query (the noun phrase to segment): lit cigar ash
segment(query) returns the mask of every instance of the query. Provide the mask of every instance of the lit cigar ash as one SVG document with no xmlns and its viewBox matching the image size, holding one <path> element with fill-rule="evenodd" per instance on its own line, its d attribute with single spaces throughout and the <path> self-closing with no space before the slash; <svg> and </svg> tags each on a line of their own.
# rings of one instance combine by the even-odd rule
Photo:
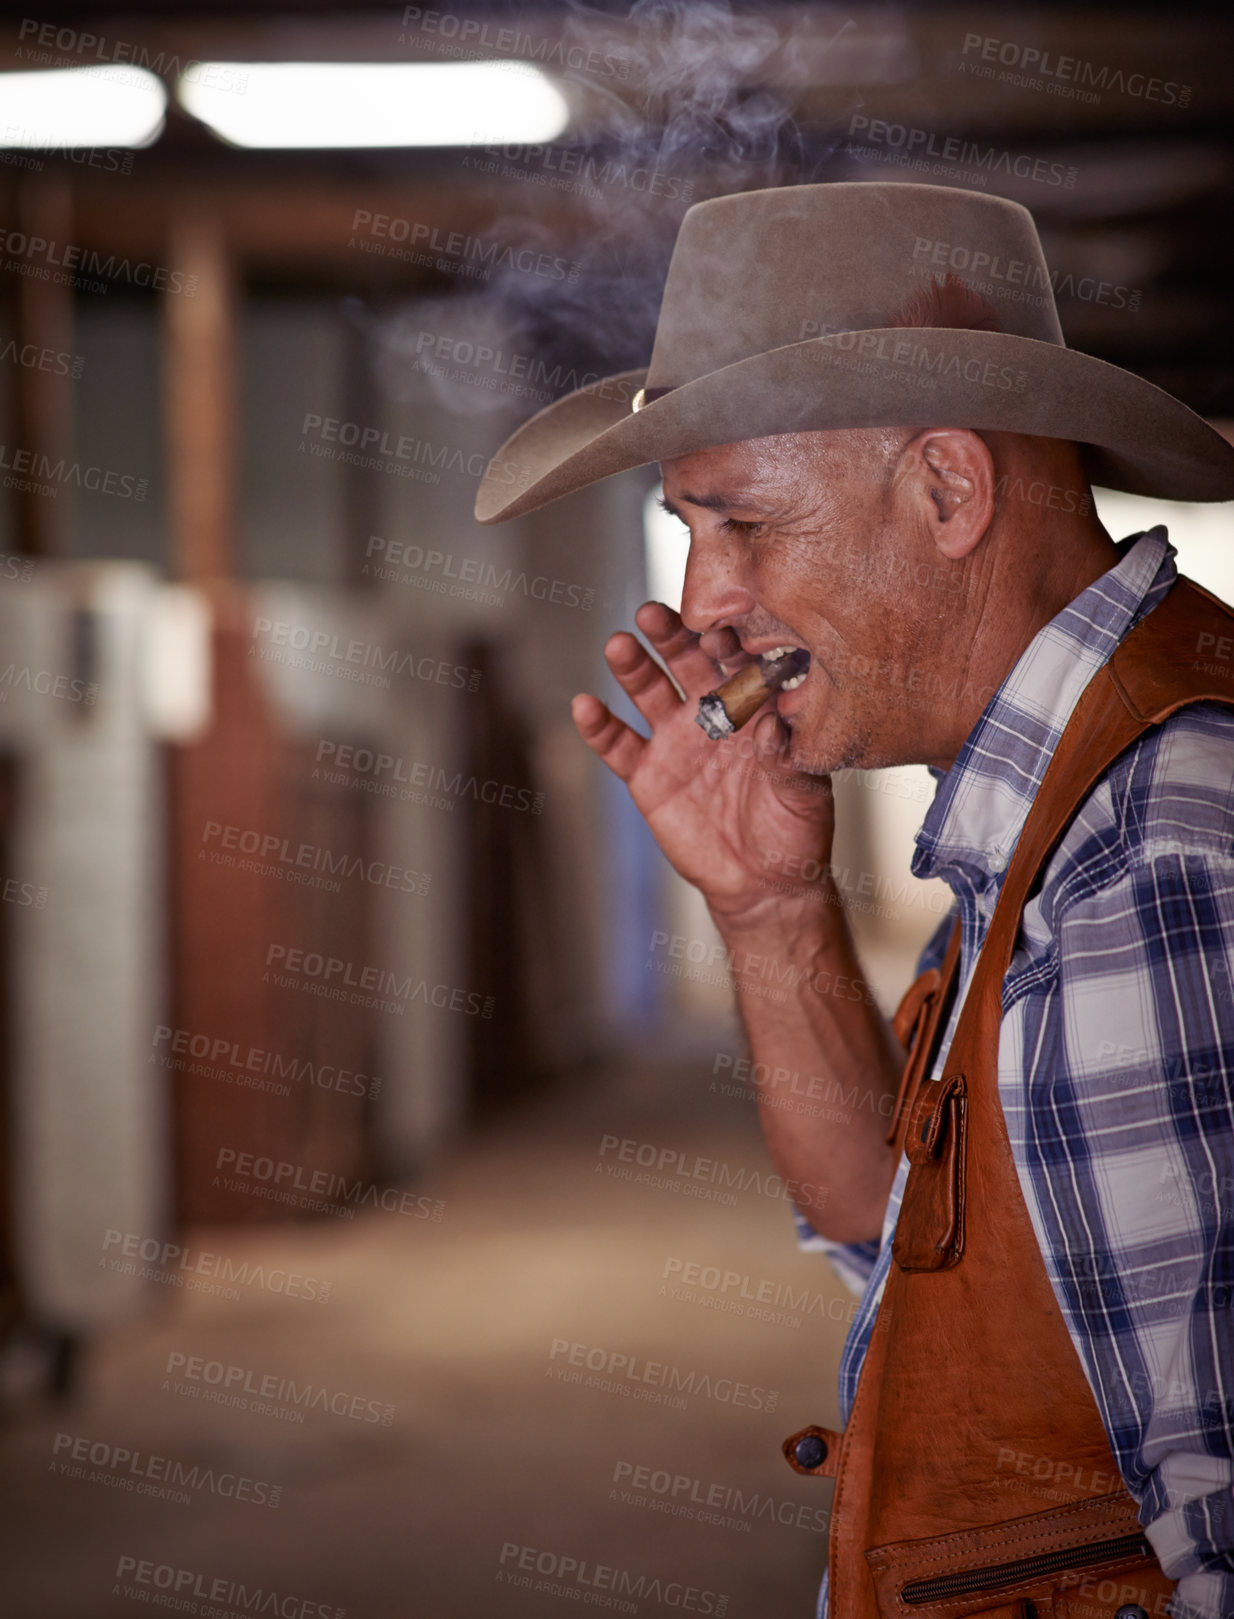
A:
<svg viewBox="0 0 1234 1619">
<path fill-rule="evenodd" d="M 775 657 L 761 657 L 745 667 L 718 688 L 700 699 L 696 722 L 712 740 L 723 740 L 735 734 L 763 705 L 769 696 L 797 676 L 804 676 L 809 666 L 810 654 L 801 648 L 793 648 Z"/>
</svg>

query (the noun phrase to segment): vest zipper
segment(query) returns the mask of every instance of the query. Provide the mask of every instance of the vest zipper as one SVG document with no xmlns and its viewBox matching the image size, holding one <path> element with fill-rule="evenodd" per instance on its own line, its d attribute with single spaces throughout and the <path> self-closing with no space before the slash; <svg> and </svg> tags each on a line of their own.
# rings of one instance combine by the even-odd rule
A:
<svg viewBox="0 0 1234 1619">
<path fill-rule="evenodd" d="M 1059 1572 L 1095 1561 L 1106 1561 L 1133 1555 L 1151 1555 L 1151 1545 L 1140 1531 L 1109 1539 L 1067 1548 L 1013 1561 L 926 1579 L 911 1581 L 900 1588 L 899 1596 L 902 1601 L 916 1605 L 987 1590 L 1013 1581 L 1017 1582 Z"/>
</svg>

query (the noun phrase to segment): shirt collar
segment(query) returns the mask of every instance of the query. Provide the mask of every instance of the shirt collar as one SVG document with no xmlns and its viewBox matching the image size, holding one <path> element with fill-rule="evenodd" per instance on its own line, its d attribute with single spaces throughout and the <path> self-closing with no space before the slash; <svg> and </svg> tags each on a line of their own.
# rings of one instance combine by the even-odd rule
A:
<svg viewBox="0 0 1234 1619">
<path fill-rule="evenodd" d="M 1080 594 L 1036 634 L 987 705 L 948 772 L 930 768 L 939 786 L 918 833 L 911 870 L 918 878 L 941 878 L 957 891 L 967 886 L 978 892 L 998 886 L 1058 740 L 1082 692 L 1134 623 L 1159 603 L 1177 577 L 1175 552 L 1162 525 L 1120 542 L 1118 563 Z"/>
</svg>

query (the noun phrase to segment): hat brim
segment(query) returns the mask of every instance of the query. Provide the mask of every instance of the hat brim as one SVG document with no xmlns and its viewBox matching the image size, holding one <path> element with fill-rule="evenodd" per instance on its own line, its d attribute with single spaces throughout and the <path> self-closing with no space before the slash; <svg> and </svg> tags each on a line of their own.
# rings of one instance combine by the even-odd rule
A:
<svg viewBox="0 0 1234 1619">
<path fill-rule="evenodd" d="M 1094 483 L 1135 494 L 1190 502 L 1234 499 L 1234 446 L 1175 397 L 1131 372 L 1062 345 L 996 332 L 898 326 L 807 340 L 744 359 L 672 389 L 636 412 L 631 405 L 646 371 L 628 371 L 575 391 L 541 410 L 508 438 L 487 469 L 475 499 L 475 517 L 485 525 L 521 516 L 614 473 L 732 442 L 791 432 L 876 426 L 956 426 L 1068 439 L 1087 447 L 1088 472 Z"/>
</svg>

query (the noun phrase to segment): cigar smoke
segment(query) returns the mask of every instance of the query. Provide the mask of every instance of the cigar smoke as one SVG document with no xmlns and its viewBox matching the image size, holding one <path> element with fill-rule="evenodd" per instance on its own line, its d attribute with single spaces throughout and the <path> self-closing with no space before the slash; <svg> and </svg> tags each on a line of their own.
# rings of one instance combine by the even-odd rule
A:
<svg viewBox="0 0 1234 1619">
<path fill-rule="evenodd" d="M 809 24 L 800 14 L 735 12 L 728 0 L 638 0 L 624 19 L 577 4 L 551 21 L 579 61 L 611 59 L 620 71 L 565 72 L 575 134 L 559 144 L 580 154 L 573 181 L 545 170 L 541 159 L 513 150 L 491 185 L 497 211 L 485 237 L 559 256 L 575 267 L 567 279 L 497 270 L 483 286 L 418 302 L 380 320 L 376 366 L 385 391 L 394 398 L 423 397 L 426 380 L 438 403 L 459 416 L 489 415 L 499 433 L 571 389 L 648 362 L 671 249 L 685 208 L 707 196 L 811 178 L 799 127 L 789 108 L 796 90 L 786 69 L 798 34 Z M 468 345 L 499 356 L 486 376 L 449 362 Z M 569 232 L 554 231 L 544 222 L 566 208 L 573 217 Z M 438 362 L 425 333 L 444 334 L 447 363 Z M 492 368 L 507 372 L 495 384 Z"/>
</svg>

